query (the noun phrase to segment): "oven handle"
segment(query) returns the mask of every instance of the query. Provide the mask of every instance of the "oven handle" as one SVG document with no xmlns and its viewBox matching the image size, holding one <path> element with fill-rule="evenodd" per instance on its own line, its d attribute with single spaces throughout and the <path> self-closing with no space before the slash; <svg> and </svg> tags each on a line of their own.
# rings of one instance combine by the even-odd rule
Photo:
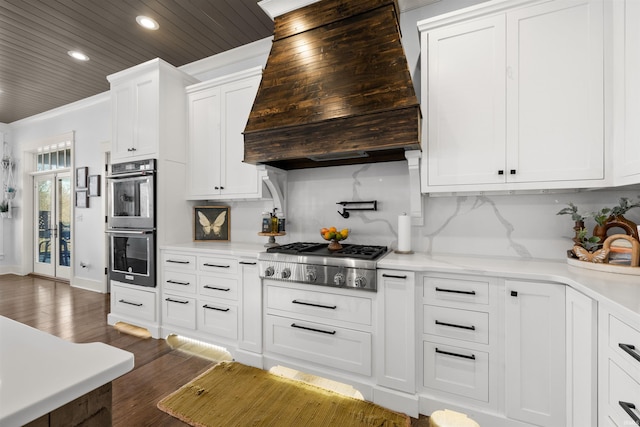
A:
<svg viewBox="0 0 640 427">
<path fill-rule="evenodd" d="M 116 234 L 128 234 L 137 235 L 152 234 L 154 230 L 131 230 L 113 229 L 109 229 L 104 231 L 107 233 Z"/>
<path fill-rule="evenodd" d="M 136 171 L 134 172 L 124 173 L 113 175 L 108 176 L 105 178 L 110 179 L 118 179 L 132 177 L 139 177 L 156 174 L 155 173 L 155 171 Z"/>
</svg>

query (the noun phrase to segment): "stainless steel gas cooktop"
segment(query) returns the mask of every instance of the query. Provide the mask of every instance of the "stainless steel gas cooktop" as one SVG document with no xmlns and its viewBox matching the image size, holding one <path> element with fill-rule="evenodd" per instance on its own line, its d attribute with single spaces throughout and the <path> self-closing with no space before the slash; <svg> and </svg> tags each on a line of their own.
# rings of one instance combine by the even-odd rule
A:
<svg viewBox="0 0 640 427">
<path fill-rule="evenodd" d="M 379 246 L 348 244 L 342 244 L 342 249 L 330 251 L 327 243 L 318 243 L 299 242 L 271 248 L 258 256 L 260 273 L 262 279 L 276 280 L 307 284 L 359 289 L 376 291 L 376 262 L 387 253 L 387 246 Z"/>
</svg>

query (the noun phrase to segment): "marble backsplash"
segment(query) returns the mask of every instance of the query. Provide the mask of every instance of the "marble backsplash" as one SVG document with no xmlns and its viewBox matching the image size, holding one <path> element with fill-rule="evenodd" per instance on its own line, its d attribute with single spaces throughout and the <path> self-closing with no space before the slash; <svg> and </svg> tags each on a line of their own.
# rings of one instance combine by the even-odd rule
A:
<svg viewBox="0 0 640 427">
<path fill-rule="evenodd" d="M 517 195 L 423 197 L 424 225 L 412 227 L 412 250 L 426 253 L 550 259 L 563 259 L 572 245 L 573 223 L 569 215 L 555 215 L 570 202 L 576 204 L 581 212 L 590 212 L 617 205 L 620 197 L 628 197 L 637 200 L 640 190 L 597 190 L 591 191 Z M 289 171 L 287 198 L 287 235 L 276 240 L 281 243 L 300 241 L 321 241 L 319 229 L 326 226 L 351 229 L 347 243 L 386 245 L 392 248 L 397 248 L 398 216 L 409 210 L 409 177 L 406 162 L 385 163 L 321 168 Z M 258 236 L 262 212 L 273 208 L 271 201 L 238 201 L 231 203 L 231 237 L 233 241 L 266 242 L 266 238 Z M 364 201 L 378 200 L 378 211 L 353 211 L 347 220 L 338 215 L 340 201 Z M 635 208 L 624 216 L 640 224 L 640 208 Z M 595 223 L 589 220 L 586 227 L 591 230 Z"/>
</svg>

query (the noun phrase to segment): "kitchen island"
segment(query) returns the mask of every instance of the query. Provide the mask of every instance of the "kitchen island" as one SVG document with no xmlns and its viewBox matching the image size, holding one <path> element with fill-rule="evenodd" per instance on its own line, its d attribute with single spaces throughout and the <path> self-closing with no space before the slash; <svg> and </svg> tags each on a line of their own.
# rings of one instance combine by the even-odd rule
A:
<svg viewBox="0 0 640 427">
<path fill-rule="evenodd" d="M 48 414 L 54 414 L 59 419 L 81 421 L 88 419 L 98 414 L 101 420 L 111 420 L 111 381 L 133 369 L 134 365 L 134 355 L 103 343 L 88 343 L 80 344 L 72 343 L 7 318 L 0 316 L 0 424 L 4 427 L 21 426 L 34 421 L 32 425 L 45 426 L 50 425 Z"/>
</svg>

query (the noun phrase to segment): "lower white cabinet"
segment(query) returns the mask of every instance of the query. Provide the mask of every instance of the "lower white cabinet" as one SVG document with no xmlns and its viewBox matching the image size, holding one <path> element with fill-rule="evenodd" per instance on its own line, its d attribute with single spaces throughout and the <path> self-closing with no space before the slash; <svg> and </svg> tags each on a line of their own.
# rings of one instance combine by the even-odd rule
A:
<svg viewBox="0 0 640 427">
<path fill-rule="evenodd" d="M 620 427 L 640 425 L 640 322 L 635 322 L 624 313 L 618 311 L 608 307 L 602 307 L 599 311 L 599 363 L 602 368 L 598 370 L 599 376 L 599 419 L 600 425 L 608 425 Z"/>
<path fill-rule="evenodd" d="M 122 322 L 147 329 L 154 338 L 160 338 L 160 315 L 159 290 L 155 288 L 137 286 L 114 281 L 110 282 L 111 289 L 110 294 L 111 310 L 108 316 L 108 324 L 113 325 L 119 322 Z"/>
<path fill-rule="evenodd" d="M 524 282 L 507 280 L 505 284 L 505 383 L 506 413 L 507 417 L 536 425 L 553 427 L 565 424 L 566 387 L 565 344 L 565 285 L 545 283 Z"/>
<path fill-rule="evenodd" d="M 372 319 L 374 293 L 364 291 L 330 288 L 271 281 L 264 281 L 265 293 L 264 299 L 265 313 L 265 352 L 296 360 L 303 364 L 309 363 L 352 373 L 368 376 L 372 375 Z"/>
<path fill-rule="evenodd" d="M 597 378 L 597 306 L 594 300 L 563 284 L 508 279 L 460 274 L 424 273 L 417 276 L 417 302 L 416 325 L 422 342 L 418 352 L 420 412 L 427 415 L 438 409 L 453 409 L 466 413 L 482 425 L 529 426 L 596 426 Z"/>
<path fill-rule="evenodd" d="M 260 366 L 260 355 L 262 348 L 261 290 L 256 258 L 214 254 L 205 250 L 197 251 L 163 250 L 161 252 L 161 288 L 162 330 L 164 335 L 175 333 L 225 347 L 238 360 L 244 363 Z"/>
</svg>

